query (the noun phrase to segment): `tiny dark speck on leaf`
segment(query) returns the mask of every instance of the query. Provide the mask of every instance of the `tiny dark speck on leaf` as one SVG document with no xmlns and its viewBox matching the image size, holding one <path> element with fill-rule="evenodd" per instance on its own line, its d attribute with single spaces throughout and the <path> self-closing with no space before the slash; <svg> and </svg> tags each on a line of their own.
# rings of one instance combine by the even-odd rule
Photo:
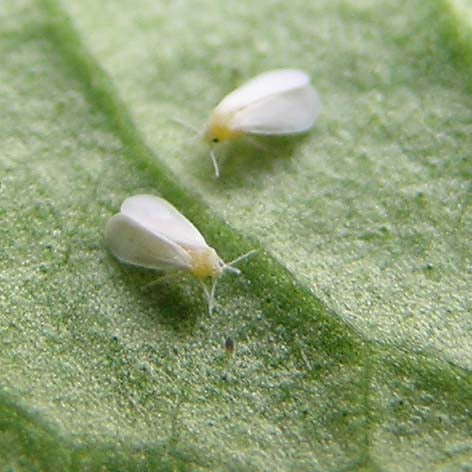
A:
<svg viewBox="0 0 472 472">
<path fill-rule="evenodd" d="M 401 407 L 405 404 L 405 403 L 404 399 L 400 398 L 393 400 L 391 403 L 394 408 Z"/>
<path fill-rule="evenodd" d="M 234 354 L 235 348 L 235 342 L 233 338 L 231 337 L 227 337 L 225 341 L 225 349 L 226 353 L 230 354 Z"/>
</svg>

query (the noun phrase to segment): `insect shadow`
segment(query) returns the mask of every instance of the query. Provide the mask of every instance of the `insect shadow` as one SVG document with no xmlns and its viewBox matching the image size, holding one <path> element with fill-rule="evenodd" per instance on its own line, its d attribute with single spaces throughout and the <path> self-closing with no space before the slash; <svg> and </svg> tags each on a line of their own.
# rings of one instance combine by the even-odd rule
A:
<svg viewBox="0 0 472 472">
<path fill-rule="evenodd" d="M 180 332 L 191 331 L 201 315 L 207 314 L 208 310 L 201 288 L 192 278 L 183 273 L 172 273 L 170 277 L 156 271 L 119 263 L 113 260 L 112 256 L 108 255 L 108 262 L 113 268 L 113 277 L 118 277 L 122 279 L 133 294 L 133 298 L 137 306 L 137 311 L 142 313 L 161 323 L 171 327 L 175 330 Z"/>
<path fill-rule="evenodd" d="M 273 172 L 280 167 L 288 164 L 295 155 L 297 149 L 304 140 L 308 138 L 308 134 L 288 136 L 246 136 L 234 141 L 217 146 L 214 150 L 217 158 L 221 173 L 218 179 L 212 178 L 213 186 L 218 189 L 220 183 L 224 181 L 224 187 L 236 188 L 245 186 L 248 181 L 253 182 L 267 174 Z M 199 161 L 198 168 L 199 177 L 207 180 L 211 169 L 208 158 L 203 150 L 195 159 Z"/>
</svg>

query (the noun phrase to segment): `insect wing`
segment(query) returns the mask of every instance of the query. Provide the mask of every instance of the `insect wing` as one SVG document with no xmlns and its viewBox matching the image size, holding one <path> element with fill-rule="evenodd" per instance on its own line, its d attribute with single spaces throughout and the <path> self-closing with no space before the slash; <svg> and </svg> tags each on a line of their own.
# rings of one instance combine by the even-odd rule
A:
<svg viewBox="0 0 472 472">
<path fill-rule="evenodd" d="M 219 103 L 215 110 L 215 113 L 232 114 L 268 97 L 291 90 L 302 88 L 310 83 L 309 75 L 300 70 L 282 69 L 264 73 L 250 80 L 229 94 Z"/>
<path fill-rule="evenodd" d="M 208 247 L 207 243 L 197 228 L 188 220 L 174 207 L 169 203 L 163 199 L 152 195 L 138 195 L 128 198 L 124 201 L 121 207 L 121 213 L 129 217 L 144 227 L 150 232 L 153 233 L 173 242 L 180 246 L 188 248 L 204 248 Z"/>
<path fill-rule="evenodd" d="M 137 221 L 124 214 L 117 214 L 110 219 L 107 224 L 105 230 L 105 240 L 107 245 L 114 256 L 121 261 L 129 264 L 146 268 L 169 271 L 170 270 L 183 270 L 190 269 L 192 261 L 187 252 L 176 244 L 159 235 L 152 232 Z"/>
<path fill-rule="evenodd" d="M 317 92 L 308 84 L 300 88 L 287 90 L 273 95 L 268 96 L 261 100 L 257 101 L 234 114 L 229 126 L 234 130 L 249 133 L 265 135 L 283 135 L 301 133 L 306 131 L 312 127 L 319 115 L 321 110 L 321 105 Z"/>
</svg>

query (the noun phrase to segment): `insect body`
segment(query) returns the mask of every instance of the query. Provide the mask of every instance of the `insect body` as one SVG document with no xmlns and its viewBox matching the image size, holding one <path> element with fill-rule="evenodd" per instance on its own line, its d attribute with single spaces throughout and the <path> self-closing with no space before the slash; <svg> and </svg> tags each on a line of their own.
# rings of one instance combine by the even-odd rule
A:
<svg viewBox="0 0 472 472">
<path fill-rule="evenodd" d="M 231 140 L 246 134 L 263 135 L 288 135 L 306 132 L 313 126 L 321 111 L 321 104 L 317 93 L 311 84 L 309 76 L 304 71 L 288 69 L 281 69 L 264 73 L 254 78 L 224 97 L 211 114 L 205 129 L 204 138 L 211 145 L 221 142 Z M 219 175 L 219 170 L 213 150 L 210 151 L 217 178 Z"/>
<path fill-rule="evenodd" d="M 180 271 L 188 272 L 201 282 L 208 300 L 209 312 L 212 313 L 214 296 L 217 281 L 226 270 L 239 274 L 239 270 L 231 265 L 250 254 L 242 256 L 231 263 L 227 264 L 220 258 L 214 249 L 209 246 L 197 228 L 174 207 L 164 199 L 150 195 L 136 195 L 126 199 L 121 206 L 120 212 L 112 217 L 108 222 L 105 229 L 105 241 L 111 252 L 116 258 L 125 263 L 146 268 L 159 270 L 168 273 Z M 207 278 L 213 281 L 209 291 L 204 282 Z"/>
</svg>

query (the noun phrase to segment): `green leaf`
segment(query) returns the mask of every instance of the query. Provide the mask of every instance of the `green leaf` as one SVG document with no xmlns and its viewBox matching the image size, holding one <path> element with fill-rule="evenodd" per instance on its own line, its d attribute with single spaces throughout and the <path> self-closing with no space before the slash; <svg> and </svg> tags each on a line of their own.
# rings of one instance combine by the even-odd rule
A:
<svg viewBox="0 0 472 472">
<path fill-rule="evenodd" d="M 472 340 L 470 288 L 472 284 L 472 188 L 471 3 L 466 1 L 372 1 L 210 2 L 29 0 L 5 3 L 0 14 L 1 185 L 0 326 L 2 340 L 0 386 L 0 471 L 134 470 L 467 471 L 472 465 Z M 217 310 L 209 317 L 201 288 L 187 278 L 146 288 L 156 274 L 126 267 L 111 258 L 103 244 L 103 227 L 125 197 L 142 192 L 162 194 L 190 218 L 226 261 L 256 247 L 258 255 L 241 264 L 242 276 L 225 275 L 217 287 Z M 323 114 L 316 128 L 304 137 L 237 142 L 217 149 L 223 177 L 214 180 L 207 148 L 175 119 L 201 126 L 220 97 L 254 74 L 277 67 L 301 67 L 309 72 L 323 100 Z M 234 356 L 225 353 L 224 339 L 230 335 L 237 342 Z"/>
</svg>

